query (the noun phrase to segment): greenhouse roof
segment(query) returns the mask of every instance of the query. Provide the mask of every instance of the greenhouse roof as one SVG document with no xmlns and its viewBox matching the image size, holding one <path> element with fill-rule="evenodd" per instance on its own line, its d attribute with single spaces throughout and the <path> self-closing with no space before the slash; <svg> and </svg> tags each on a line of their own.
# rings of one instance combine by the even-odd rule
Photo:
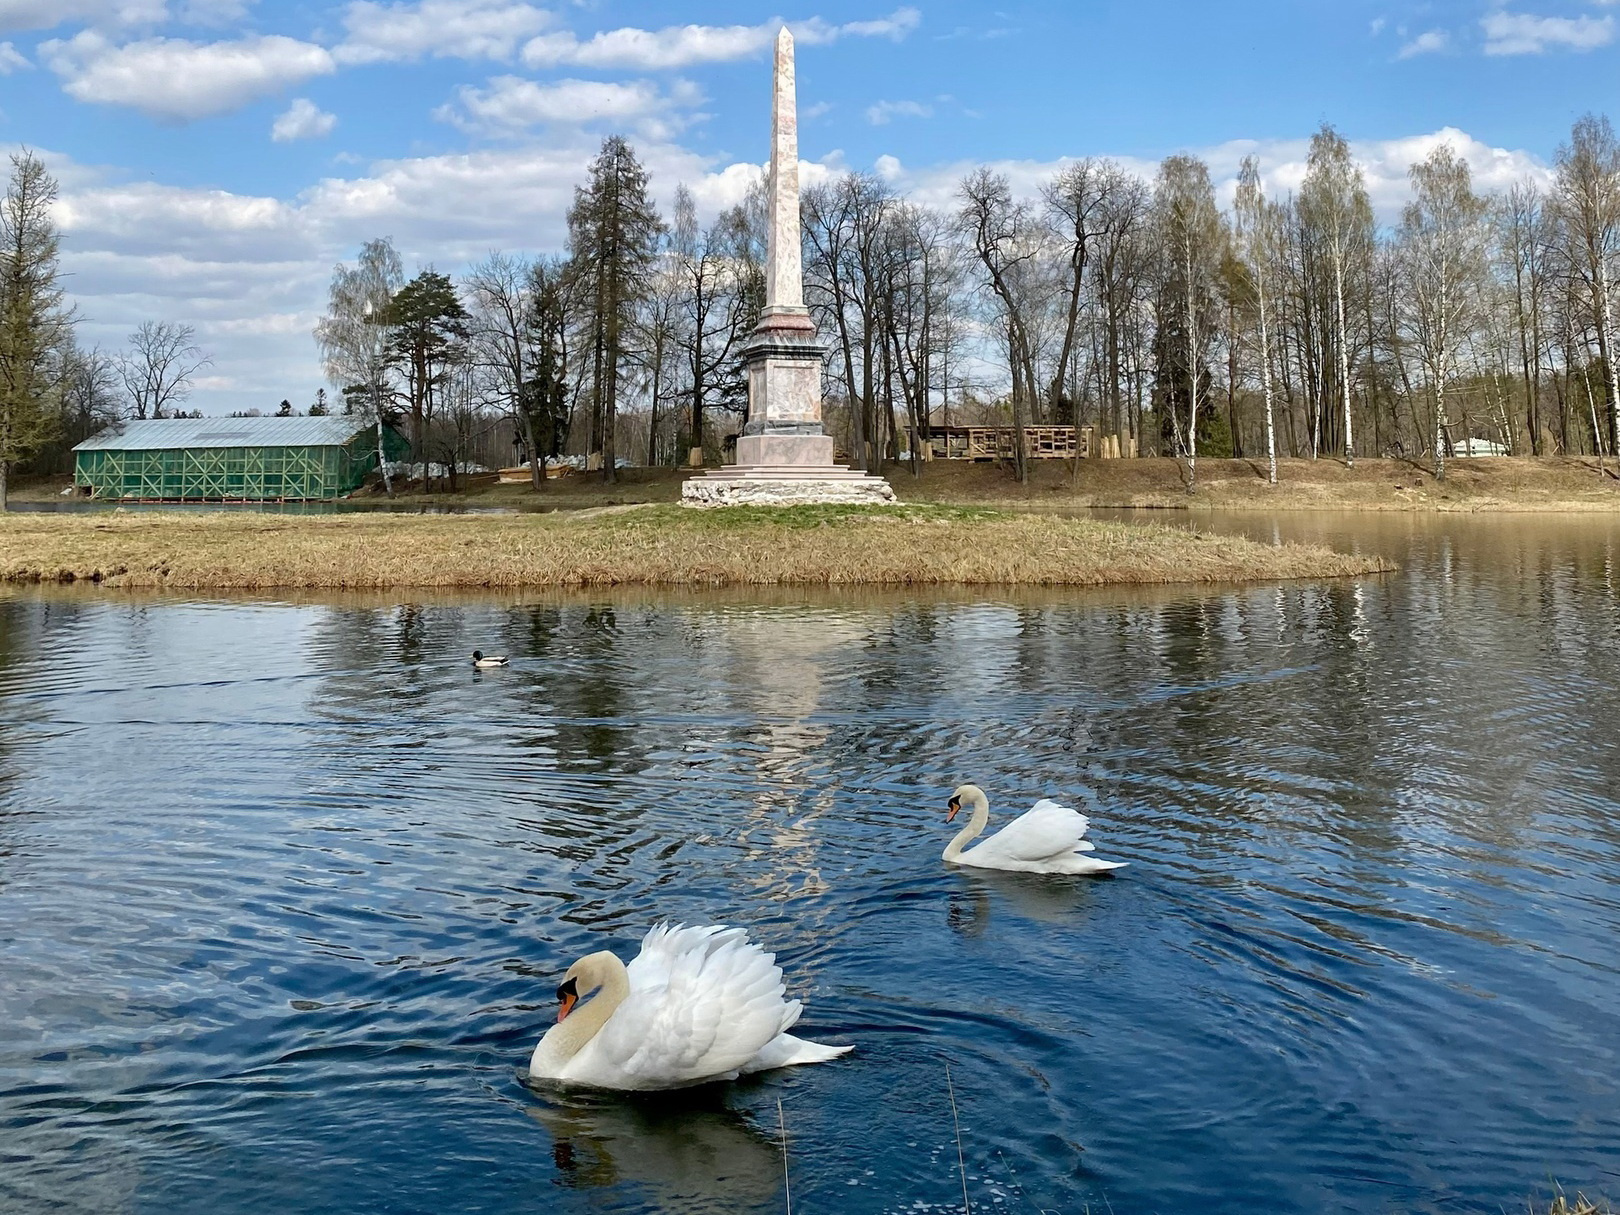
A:
<svg viewBox="0 0 1620 1215">
<path fill-rule="evenodd" d="M 109 426 L 72 450 L 156 450 L 202 448 L 343 446 L 363 427 L 354 417 L 336 416 L 310 417 L 248 417 L 135 420 Z"/>
</svg>

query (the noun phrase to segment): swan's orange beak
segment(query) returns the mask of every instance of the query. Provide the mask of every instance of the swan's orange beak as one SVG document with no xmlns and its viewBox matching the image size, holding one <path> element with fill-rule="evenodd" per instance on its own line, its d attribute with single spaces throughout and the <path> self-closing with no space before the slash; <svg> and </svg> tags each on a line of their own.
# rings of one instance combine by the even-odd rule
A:
<svg viewBox="0 0 1620 1215">
<path fill-rule="evenodd" d="M 952 821 L 961 808 L 960 800 L 953 796 L 948 803 L 947 823 Z"/>
<path fill-rule="evenodd" d="M 559 1002 L 559 1008 L 556 1022 L 561 1023 L 570 1013 L 578 1001 L 577 989 L 574 981 L 569 979 L 557 989 L 557 995 Z"/>
</svg>

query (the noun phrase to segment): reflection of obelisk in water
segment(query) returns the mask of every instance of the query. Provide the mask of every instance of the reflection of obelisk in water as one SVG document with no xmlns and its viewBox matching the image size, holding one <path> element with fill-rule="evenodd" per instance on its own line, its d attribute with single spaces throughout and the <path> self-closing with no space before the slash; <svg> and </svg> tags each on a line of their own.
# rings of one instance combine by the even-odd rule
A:
<svg viewBox="0 0 1620 1215">
<path fill-rule="evenodd" d="M 784 26 L 775 47 L 772 150 L 769 178 L 769 217 L 765 307 L 743 353 L 748 367 L 749 419 L 737 444 L 737 465 L 687 480 L 682 495 L 686 504 L 699 506 L 822 502 L 874 503 L 895 501 L 887 481 L 833 464 L 833 440 L 822 428 L 821 376 L 825 352 L 803 299 L 793 37 Z"/>
</svg>

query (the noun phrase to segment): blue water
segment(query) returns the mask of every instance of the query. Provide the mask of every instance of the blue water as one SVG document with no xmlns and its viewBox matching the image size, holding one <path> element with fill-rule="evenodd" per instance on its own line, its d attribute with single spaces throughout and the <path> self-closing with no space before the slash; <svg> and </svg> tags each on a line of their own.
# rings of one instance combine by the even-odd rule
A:
<svg viewBox="0 0 1620 1215">
<path fill-rule="evenodd" d="M 1166 1212 L 1502 1211 L 1550 1186 L 1620 1191 L 1620 529 L 1607 521 L 1249 519 L 1221 524 L 1265 536 L 1305 531 L 1396 556 L 1400 574 L 1356 582 L 1193 592 L 456 598 L 198 602 L 80 591 L 0 597 L 0 1213 L 781 1212 L 783 1124 L 795 1212 L 962 1211 L 954 1100 L 972 1210 Z M 525 1088 L 522 1072 L 570 960 L 604 946 L 627 956 L 657 918 L 742 924 L 779 956 L 811 1037 L 856 1045 L 842 1061 L 658 1099 L 572 1098 Z M 1047 879 L 946 870 L 943 801 L 966 778 L 987 788 L 997 817 L 1051 794 L 1087 808 L 1099 855 L 1132 863 L 1112 879 Z M 509 669 L 475 675 L 463 659 L 476 646 L 513 655 Z"/>
</svg>

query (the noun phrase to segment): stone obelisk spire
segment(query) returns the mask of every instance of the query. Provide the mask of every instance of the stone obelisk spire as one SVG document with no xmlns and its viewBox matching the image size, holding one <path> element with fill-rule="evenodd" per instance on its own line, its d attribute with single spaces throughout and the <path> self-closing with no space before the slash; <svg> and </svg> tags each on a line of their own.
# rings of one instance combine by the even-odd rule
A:
<svg viewBox="0 0 1620 1215">
<path fill-rule="evenodd" d="M 767 319 L 782 314 L 807 315 L 803 297 L 801 253 L 798 143 L 797 137 L 794 41 L 786 25 L 779 32 L 775 45 L 771 161 L 769 175 L 769 220 L 765 306 L 762 316 Z"/>
<path fill-rule="evenodd" d="M 825 351 L 804 301 L 801 258 L 801 228 L 793 37 L 784 26 L 775 44 L 765 301 L 759 321 L 741 353 L 747 367 L 749 417 L 736 443 L 736 464 L 684 482 L 683 503 L 694 506 L 801 503 L 879 503 L 895 500 L 892 488 L 882 479 L 834 465 L 834 439 L 823 429 L 821 383 Z"/>
</svg>

